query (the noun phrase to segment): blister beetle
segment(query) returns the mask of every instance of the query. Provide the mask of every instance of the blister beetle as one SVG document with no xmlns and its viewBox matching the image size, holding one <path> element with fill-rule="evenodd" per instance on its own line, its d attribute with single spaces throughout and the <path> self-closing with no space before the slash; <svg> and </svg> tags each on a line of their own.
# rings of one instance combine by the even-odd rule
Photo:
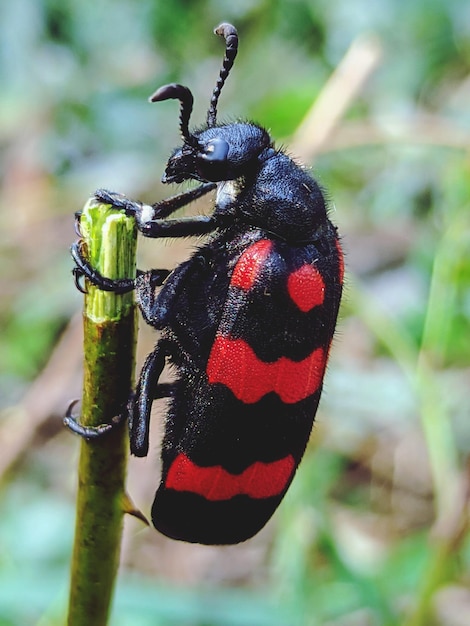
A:
<svg viewBox="0 0 470 626">
<path fill-rule="evenodd" d="M 82 256 L 79 241 L 73 248 L 76 275 L 85 276 L 100 288 L 121 292 L 134 288 L 145 321 L 161 333 L 153 352 L 146 358 L 129 412 L 130 452 L 141 457 L 148 453 L 150 412 L 154 398 L 169 397 L 162 451 L 162 477 L 152 508 L 152 520 L 157 530 L 174 539 L 209 544 L 234 544 L 250 538 L 264 526 L 285 495 L 306 448 L 319 401 L 342 292 L 343 259 L 337 231 L 328 218 L 324 194 L 313 178 L 281 150 L 275 148 L 267 130 L 252 122 L 217 123 L 217 107 L 220 93 L 236 56 L 239 38 L 233 25 L 221 24 L 214 32 L 225 38 L 226 50 L 203 130 L 191 132 L 188 126 L 194 100 L 189 88 L 175 83 L 159 88 L 151 98 L 152 102 L 176 98 L 180 103 L 180 130 L 184 144 L 170 156 L 162 182 L 177 183 L 192 179 L 201 182 L 199 187 L 150 206 L 104 190 L 96 192 L 97 200 L 119 207 L 135 217 L 140 233 L 152 238 L 207 236 L 191 257 L 173 270 L 153 270 L 139 273 L 136 280 L 113 281 L 99 275 Z M 218 190 L 212 215 L 169 219 L 173 212 L 214 189 Z M 165 363 L 172 364 L 175 377 L 172 383 L 159 382 Z"/>
</svg>

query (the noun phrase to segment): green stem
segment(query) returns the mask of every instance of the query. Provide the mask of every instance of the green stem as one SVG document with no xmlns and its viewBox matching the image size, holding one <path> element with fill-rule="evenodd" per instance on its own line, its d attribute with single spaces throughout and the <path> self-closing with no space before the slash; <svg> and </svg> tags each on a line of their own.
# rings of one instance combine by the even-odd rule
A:
<svg viewBox="0 0 470 626">
<path fill-rule="evenodd" d="M 429 553 L 428 564 L 419 589 L 415 610 L 406 622 L 406 626 L 423 626 L 430 623 L 433 610 L 432 602 L 437 589 L 452 580 L 457 560 L 468 530 L 469 523 L 468 508 L 468 493 L 463 493 L 461 482 L 462 470 L 459 466 L 458 451 L 451 417 L 444 401 L 446 391 L 433 374 L 433 364 L 445 361 L 448 341 L 455 315 L 455 304 L 457 296 L 458 275 L 467 254 L 469 224 L 467 206 L 448 216 L 449 222 L 443 233 L 435 254 L 427 310 L 418 362 L 417 376 L 421 393 L 423 424 L 435 485 L 437 520 Z"/>
<path fill-rule="evenodd" d="M 91 441 L 82 440 L 80 453 L 76 521 L 69 603 L 68 626 L 106 626 L 119 560 L 124 510 L 126 506 L 125 485 L 127 458 L 127 430 L 125 421 L 104 436 Z M 84 311 L 84 378 L 81 423 L 86 426 L 96 426 L 108 422 L 125 411 L 129 393 L 132 387 L 135 359 L 136 315 L 133 293 L 118 295 L 98 289 L 87 282 Z M 90 201 L 85 207 L 80 222 L 87 258 L 100 273 L 111 278 L 135 277 L 136 232 L 134 220 L 111 207 Z"/>
<path fill-rule="evenodd" d="M 428 454 L 435 502 L 436 524 L 430 539 L 427 565 L 424 571 L 416 595 L 415 609 L 403 621 L 403 626 L 423 626 L 431 622 L 433 609 L 432 601 L 438 588 L 452 579 L 456 560 L 469 525 L 467 510 L 468 502 L 466 496 L 462 494 L 458 453 L 451 416 L 444 400 L 445 394 L 436 364 L 445 359 L 448 337 L 452 326 L 455 306 L 457 275 L 466 251 L 465 243 L 469 240 L 461 235 L 468 230 L 468 217 L 462 213 L 446 228 L 436 251 L 421 347 L 417 349 L 402 327 L 398 324 L 370 298 L 356 288 L 354 302 L 358 311 L 403 369 L 416 393 L 420 417 Z"/>
<path fill-rule="evenodd" d="M 354 310 L 365 322 L 384 346 L 388 348 L 396 363 L 400 366 L 416 396 L 419 414 L 429 456 L 435 502 L 436 517 L 440 517 L 446 511 L 453 496 L 449 487 L 455 480 L 457 469 L 456 449 L 450 417 L 442 399 L 437 373 L 426 359 L 423 351 L 418 351 L 411 337 L 407 335 L 405 328 L 395 321 L 389 313 L 355 281 L 350 288 L 350 302 Z"/>
</svg>

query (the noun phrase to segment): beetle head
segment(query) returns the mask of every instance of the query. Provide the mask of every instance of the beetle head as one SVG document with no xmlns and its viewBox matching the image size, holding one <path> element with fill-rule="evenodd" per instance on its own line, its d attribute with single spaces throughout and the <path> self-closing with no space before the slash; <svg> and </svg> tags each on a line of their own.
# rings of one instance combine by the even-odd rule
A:
<svg viewBox="0 0 470 626">
<path fill-rule="evenodd" d="M 193 136 L 198 144 L 193 145 L 186 141 L 181 148 L 177 148 L 169 160 L 162 180 L 166 183 L 179 182 L 189 179 L 214 182 L 233 180 L 245 174 L 249 169 L 250 162 L 256 162 L 260 153 L 271 145 L 271 140 L 268 133 L 260 127 L 254 124 L 241 122 L 206 128 Z"/>
<path fill-rule="evenodd" d="M 189 179 L 217 182 L 236 178 L 241 175 L 248 162 L 256 158 L 262 150 L 270 145 L 269 135 L 262 129 L 256 125 L 244 123 L 221 125 L 217 125 L 217 105 L 221 90 L 233 64 L 238 48 L 238 37 L 236 29 L 232 25 L 224 23 L 215 29 L 215 33 L 225 38 L 226 46 L 224 58 L 217 82 L 213 91 L 207 116 L 206 128 L 191 134 L 188 126 L 193 104 L 193 97 L 189 88 L 173 83 L 159 88 L 150 98 L 151 103 L 169 99 L 178 99 L 180 103 L 180 130 L 184 142 L 182 147 L 175 150 L 169 160 L 162 180 L 166 183 L 179 183 Z"/>
</svg>

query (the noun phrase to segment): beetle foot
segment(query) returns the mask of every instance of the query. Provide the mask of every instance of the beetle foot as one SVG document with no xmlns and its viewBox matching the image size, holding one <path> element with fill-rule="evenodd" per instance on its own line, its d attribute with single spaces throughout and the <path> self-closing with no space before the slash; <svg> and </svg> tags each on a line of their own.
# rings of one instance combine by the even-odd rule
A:
<svg viewBox="0 0 470 626">
<path fill-rule="evenodd" d="M 77 289 L 83 293 L 87 293 L 81 282 L 81 278 L 86 278 L 95 286 L 104 291 L 108 291 L 117 294 L 123 294 L 132 291 L 135 287 L 135 280 L 130 278 L 118 279 L 111 279 L 103 276 L 95 269 L 91 265 L 84 257 L 82 252 L 83 240 L 79 238 L 71 247 L 71 254 L 76 264 L 72 271 Z"/>
<path fill-rule="evenodd" d="M 142 208 L 142 204 L 131 200 L 124 195 L 104 189 L 99 189 L 95 191 L 94 196 L 98 202 L 111 205 L 116 208 L 123 209 L 128 216 L 135 216 L 141 212 Z"/>
<path fill-rule="evenodd" d="M 71 431 L 87 440 L 96 439 L 110 432 L 120 425 L 125 418 L 126 420 L 126 415 L 122 413 L 112 418 L 112 422 L 95 426 L 85 426 L 80 423 L 78 416 L 74 415 L 72 411 L 74 407 L 80 400 L 73 400 L 69 405 L 63 420 L 64 425 L 68 427 Z"/>
</svg>

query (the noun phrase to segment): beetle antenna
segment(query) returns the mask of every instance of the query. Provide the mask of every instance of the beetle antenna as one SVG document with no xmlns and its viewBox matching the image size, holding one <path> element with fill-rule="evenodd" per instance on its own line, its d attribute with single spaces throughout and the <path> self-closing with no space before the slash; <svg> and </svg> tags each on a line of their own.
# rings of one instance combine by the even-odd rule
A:
<svg viewBox="0 0 470 626">
<path fill-rule="evenodd" d="M 221 23 L 214 31 L 215 34 L 224 37 L 226 44 L 225 54 L 217 83 L 213 91 L 207 116 L 207 123 L 208 127 L 212 127 L 216 125 L 217 110 L 217 106 L 220 93 L 232 67 L 237 54 L 238 46 L 238 34 L 236 29 L 233 25 L 226 23 Z"/>
<path fill-rule="evenodd" d="M 172 83 L 161 87 L 153 94 L 150 96 L 149 101 L 154 102 L 170 99 L 176 99 L 180 101 L 180 131 L 183 138 L 185 140 L 191 144 L 198 143 L 194 136 L 190 133 L 188 125 L 192 110 L 193 104 L 193 96 L 189 88 L 176 83 Z"/>
</svg>

